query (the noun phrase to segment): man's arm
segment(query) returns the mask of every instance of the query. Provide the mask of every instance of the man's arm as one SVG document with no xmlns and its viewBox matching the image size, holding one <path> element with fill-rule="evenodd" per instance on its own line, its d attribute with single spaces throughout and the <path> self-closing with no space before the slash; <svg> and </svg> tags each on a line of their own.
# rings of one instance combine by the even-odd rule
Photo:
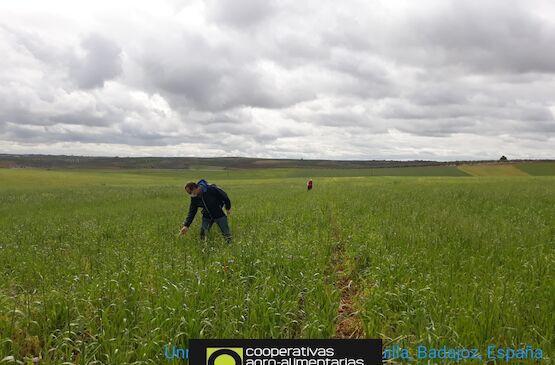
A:
<svg viewBox="0 0 555 365">
<path fill-rule="evenodd" d="M 184 227 L 189 227 L 192 223 L 194 219 L 198 209 L 198 207 L 193 200 L 192 198 L 191 201 L 189 208 L 188 214 L 183 224 Z"/>
</svg>

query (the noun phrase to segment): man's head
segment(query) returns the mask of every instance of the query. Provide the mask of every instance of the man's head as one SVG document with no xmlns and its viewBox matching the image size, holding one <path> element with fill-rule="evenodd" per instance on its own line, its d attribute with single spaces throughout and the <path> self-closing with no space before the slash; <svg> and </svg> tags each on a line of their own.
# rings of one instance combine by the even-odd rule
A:
<svg viewBox="0 0 555 365">
<path fill-rule="evenodd" d="M 197 197 L 198 196 L 202 193 L 202 189 L 197 183 L 190 181 L 185 186 L 185 191 L 190 195 L 193 197 Z"/>
</svg>

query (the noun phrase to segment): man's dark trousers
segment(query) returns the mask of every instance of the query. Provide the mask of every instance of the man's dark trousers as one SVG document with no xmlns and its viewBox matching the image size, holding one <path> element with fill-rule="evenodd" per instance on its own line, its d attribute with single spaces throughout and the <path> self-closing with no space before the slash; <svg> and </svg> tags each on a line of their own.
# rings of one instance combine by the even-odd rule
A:
<svg viewBox="0 0 555 365">
<path fill-rule="evenodd" d="M 215 222 L 219 227 L 227 243 L 231 243 L 231 238 L 232 238 L 228 222 L 227 216 L 219 217 L 221 218 L 212 219 L 202 216 L 202 222 L 200 232 L 200 239 L 205 240 L 207 234 Z"/>
</svg>

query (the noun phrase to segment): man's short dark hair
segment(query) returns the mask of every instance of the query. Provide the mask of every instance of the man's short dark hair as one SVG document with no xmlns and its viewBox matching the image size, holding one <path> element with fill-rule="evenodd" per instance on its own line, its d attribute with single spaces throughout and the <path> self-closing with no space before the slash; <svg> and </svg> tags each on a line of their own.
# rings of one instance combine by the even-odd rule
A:
<svg viewBox="0 0 555 365">
<path fill-rule="evenodd" d="M 198 184 L 194 182 L 190 181 L 188 182 L 187 182 L 185 186 L 185 190 L 189 193 L 190 193 L 197 188 L 198 188 Z"/>
</svg>

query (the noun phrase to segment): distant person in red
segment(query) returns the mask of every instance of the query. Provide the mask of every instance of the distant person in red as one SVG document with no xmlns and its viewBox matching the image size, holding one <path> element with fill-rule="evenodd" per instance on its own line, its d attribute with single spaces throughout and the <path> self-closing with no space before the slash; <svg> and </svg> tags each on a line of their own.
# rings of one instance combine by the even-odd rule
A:
<svg viewBox="0 0 555 365">
<path fill-rule="evenodd" d="M 307 182 L 307 191 L 308 191 L 312 190 L 313 186 L 313 182 L 312 179 L 309 179 Z"/>
</svg>

